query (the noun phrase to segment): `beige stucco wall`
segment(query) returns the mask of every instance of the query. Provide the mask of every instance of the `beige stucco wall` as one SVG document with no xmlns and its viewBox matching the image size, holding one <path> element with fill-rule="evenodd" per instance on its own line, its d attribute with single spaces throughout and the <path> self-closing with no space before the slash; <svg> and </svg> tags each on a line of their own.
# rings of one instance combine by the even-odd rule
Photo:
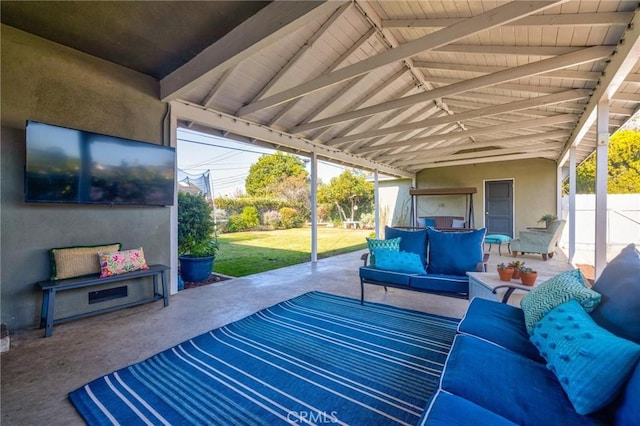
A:
<svg viewBox="0 0 640 426">
<path fill-rule="evenodd" d="M 515 235 L 521 230 L 533 226 L 540 226 L 537 222 L 541 216 L 547 213 L 556 214 L 556 165 L 553 161 L 541 159 L 530 159 L 504 162 L 488 163 L 432 169 L 427 169 L 417 174 L 417 188 L 442 187 L 476 187 L 478 191 L 473 198 L 476 228 L 484 226 L 484 185 L 487 180 L 503 180 L 512 179 L 514 183 L 514 221 Z M 418 216 L 439 215 L 453 215 L 464 216 L 466 203 L 463 196 L 432 197 L 418 197 Z"/>
<path fill-rule="evenodd" d="M 40 318 L 41 293 L 36 288 L 35 283 L 50 276 L 49 249 L 54 247 L 101 244 L 107 242 L 121 242 L 124 249 L 143 246 L 148 263 L 170 264 L 170 209 L 166 207 L 121 207 L 74 205 L 29 204 L 23 201 L 23 176 L 25 152 L 25 121 L 32 120 L 159 144 L 167 144 L 165 118 L 168 105 L 158 100 L 159 84 L 155 79 L 3 25 L 1 29 L 1 85 L 2 131 L 0 139 L 1 157 L 1 250 L 0 254 L 1 280 L 1 319 L 12 330 L 37 326 Z M 74 314 L 89 309 L 86 290 L 65 293 L 56 309 L 57 316 Z M 142 297 L 143 293 L 148 292 L 147 285 L 130 285 L 130 298 Z"/>
</svg>

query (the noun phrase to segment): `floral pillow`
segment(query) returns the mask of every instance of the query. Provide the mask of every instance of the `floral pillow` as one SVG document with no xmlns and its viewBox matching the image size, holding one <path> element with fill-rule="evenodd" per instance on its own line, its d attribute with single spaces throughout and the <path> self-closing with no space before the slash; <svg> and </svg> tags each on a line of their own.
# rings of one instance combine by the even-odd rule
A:
<svg viewBox="0 0 640 426">
<path fill-rule="evenodd" d="M 101 269 L 101 277 L 105 277 L 149 268 L 145 260 L 143 248 L 141 247 L 136 249 L 113 252 L 99 253 L 99 257 Z"/>
</svg>

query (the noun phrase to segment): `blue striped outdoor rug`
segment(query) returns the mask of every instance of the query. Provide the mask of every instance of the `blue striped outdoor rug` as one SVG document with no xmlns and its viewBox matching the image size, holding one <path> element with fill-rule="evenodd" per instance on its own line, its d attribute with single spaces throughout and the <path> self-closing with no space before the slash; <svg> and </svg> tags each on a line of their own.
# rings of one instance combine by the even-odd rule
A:
<svg viewBox="0 0 640 426">
<path fill-rule="evenodd" d="M 369 302 L 362 307 L 358 300 L 319 292 L 311 292 L 260 311 L 243 319 L 194 338 L 143 361 L 100 378 L 70 393 L 69 398 L 88 424 L 229 425 L 330 424 L 371 425 L 415 424 L 437 385 L 454 336 L 458 320 Z"/>
</svg>

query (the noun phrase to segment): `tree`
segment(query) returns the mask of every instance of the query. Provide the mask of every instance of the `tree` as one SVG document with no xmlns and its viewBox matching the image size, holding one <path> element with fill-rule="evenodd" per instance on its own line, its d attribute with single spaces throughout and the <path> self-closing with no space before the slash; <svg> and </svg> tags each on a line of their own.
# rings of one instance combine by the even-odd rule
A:
<svg viewBox="0 0 640 426">
<path fill-rule="evenodd" d="M 331 179 L 330 183 L 319 188 L 318 193 L 318 202 L 323 203 L 330 203 L 334 205 L 339 213 L 343 221 L 354 221 L 356 210 L 361 214 L 371 211 L 372 205 L 374 188 L 372 183 L 366 181 L 363 176 L 355 174 L 346 169 L 342 174 Z"/>
<path fill-rule="evenodd" d="M 612 135 L 609 142 L 608 159 L 608 193 L 613 194 L 636 193 L 640 193 L 640 131 L 634 130 L 621 130 Z M 576 193 L 595 193 L 596 154 L 594 154 L 576 168 Z"/>
<path fill-rule="evenodd" d="M 274 154 L 261 156 L 256 163 L 252 164 L 245 182 L 245 187 L 246 191 L 249 196 L 258 197 L 279 196 L 272 192 L 278 183 L 283 181 L 290 177 L 302 176 L 306 179 L 308 174 L 305 168 L 304 162 L 298 157 L 291 154 L 285 154 L 279 151 Z"/>
</svg>

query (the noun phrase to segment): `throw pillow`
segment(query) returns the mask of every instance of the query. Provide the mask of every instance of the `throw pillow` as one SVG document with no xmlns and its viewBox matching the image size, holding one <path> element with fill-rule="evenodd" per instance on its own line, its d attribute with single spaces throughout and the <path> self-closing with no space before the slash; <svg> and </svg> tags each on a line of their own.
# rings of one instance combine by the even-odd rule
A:
<svg viewBox="0 0 640 426">
<path fill-rule="evenodd" d="M 465 221 L 460 219 L 452 219 L 452 228 L 464 228 L 465 226 Z"/>
<path fill-rule="evenodd" d="M 469 271 L 476 271 L 477 264 L 483 262 L 483 244 L 486 228 L 481 228 L 473 231 L 455 232 L 449 232 L 441 231 L 428 227 L 429 245 L 428 273 L 437 274 L 455 275 L 464 276 Z"/>
<path fill-rule="evenodd" d="M 598 293 L 586 287 L 586 283 L 579 269 L 575 269 L 558 274 L 531 290 L 521 301 L 521 307 L 524 313 L 525 323 L 529 334 L 532 333 L 534 325 L 548 313 L 558 306 L 572 299 L 577 300 L 583 307 L 588 312 L 592 311 L 600 301 L 601 297 Z"/>
<path fill-rule="evenodd" d="M 52 269 L 51 280 L 57 280 L 87 275 L 100 273 L 100 264 L 97 256 L 99 252 L 113 251 L 117 251 L 121 249 L 121 243 L 106 244 L 91 246 L 81 246 L 54 248 L 50 250 L 51 264 Z"/>
<path fill-rule="evenodd" d="M 137 249 L 105 253 L 99 253 L 100 264 L 101 268 L 101 277 L 107 277 L 113 275 L 145 269 L 149 269 L 145 259 L 143 248 L 141 247 Z"/>
<path fill-rule="evenodd" d="M 399 247 L 401 238 L 386 239 L 386 240 L 366 238 L 367 243 L 370 253 L 369 263 L 371 266 L 375 266 L 375 257 L 374 250 L 379 248 L 392 250 L 395 251 L 399 251 Z"/>
<path fill-rule="evenodd" d="M 640 345 L 614 335 L 596 324 L 576 300 L 569 300 L 554 309 L 535 325 L 533 334 L 530 340 L 539 349 L 540 353 L 548 362 L 547 366 L 556 376 L 578 414 L 587 415 L 596 412 L 614 400 L 640 358 Z"/>
<path fill-rule="evenodd" d="M 388 239 L 401 237 L 400 246 L 400 251 L 410 252 L 418 255 L 422 261 L 423 265 L 425 264 L 427 256 L 427 230 L 425 229 L 413 231 L 403 230 L 386 226 L 385 229 L 385 238 Z"/>
<path fill-rule="evenodd" d="M 379 269 L 403 273 L 420 274 L 426 274 L 425 269 L 420 258 L 417 254 L 409 252 L 401 252 L 385 249 L 375 249 L 376 267 Z"/>
<path fill-rule="evenodd" d="M 630 244 L 622 250 L 620 254 L 608 263 L 595 283 L 592 289 L 602 295 L 602 301 L 591 314 L 596 323 L 613 333 L 619 336 L 640 344 L 640 278 L 640 253 L 634 244 Z"/>
</svg>

